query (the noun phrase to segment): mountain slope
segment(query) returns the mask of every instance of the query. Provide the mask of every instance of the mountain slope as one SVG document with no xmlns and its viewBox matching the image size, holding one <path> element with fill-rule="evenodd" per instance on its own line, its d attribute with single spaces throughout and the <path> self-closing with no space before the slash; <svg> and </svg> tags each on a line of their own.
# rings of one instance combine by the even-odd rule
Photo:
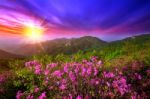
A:
<svg viewBox="0 0 150 99">
<path fill-rule="evenodd" d="M 17 58 L 21 58 L 23 56 L 12 54 L 11 53 L 1 50 L 0 51 L 0 59 L 8 59 Z"/>
<path fill-rule="evenodd" d="M 103 50 L 103 52 L 112 53 L 117 51 L 115 50 L 125 50 L 129 52 L 129 50 L 133 50 L 132 51 L 136 50 L 141 50 L 145 48 L 145 46 L 149 45 L 150 41 L 150 34 L 145 34 L 141 35 L 132 37 L 125 38 L 127 39 L 119 40 L 111 42 L 108 43 L 99 39 L 99 38 L 88 36 L 77 38 L 68 39 L 64 38 L 58 39 L 50 40 L 36 44 L 26 44 L 22 45 L 14 50 L 14 51 L 12 50 L 15 54 L 20 55 L 28 56 L 37 55 L 42 53 L 46 53 L 52 55 L 61 54 L 59 53 L 70 54 L 75 53 L 80 50 L 86 52 L 93 50 L 97 50 L 98 51 Z"/>
<path fill-rule="evenodd" d="M 118 44 L 120 43 L 121 44 L 127 42 L 139 44 L 142 44 L 146 42 L 150 42 L 150 34 L 145 34 L 141 35 L 130 37 L 120 40 L 110 42 L 109 44 L 115 44 L 113 45 Z"/>
<path fill-rule="evenodd" d="M 61 53 L 69 54 L 74 53 L 80 50 L 84 51 L 90 48 L 100 47 L 104 45 L 105 43 L 106 45 L 106 42 L 99 39 L 95 37 L 87 36 L 79 38 L 65 39 L 66 38 L 51 40 L 47 41 L 39 43 L 40 44 L 27 44 L 22 46 L 18 49 L 16 50 L 17 54 L 25 55 L 28 56 L 36 54 L 46 53 L 54 55 Z"/>
</svg>

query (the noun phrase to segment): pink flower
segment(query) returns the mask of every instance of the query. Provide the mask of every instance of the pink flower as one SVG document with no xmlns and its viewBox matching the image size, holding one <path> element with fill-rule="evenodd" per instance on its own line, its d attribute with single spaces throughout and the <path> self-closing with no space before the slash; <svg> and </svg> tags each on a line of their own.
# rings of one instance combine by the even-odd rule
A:
<svg viewBox="0 0 150 99">
<path fill-rule="evenodd" d="M 68 73 L 68 66 L 66 64 L 64 67 L 64 72 Z"/>
<path fill-rule="evenodd" d="M 102 67 L 103 63 L 101 60 L 97 62 L 97 67 Z"/>
<path fill-rule="evenodd" d="M 5 76 L 0 76 L 0 83 L 4 83 L 6 79 L 5 80 Z"/>
<path fill-rule="evenodd" d="M 137 79 L 141 80 L 142 78 L 140 74 L 136 73 L 135 74 L 136 79 Z"/>
<path fill-rule="evenodd" d="M 97 60 L 98 57 L 94 56 L 91 58 L 92 62 L 98 61 Z"/>
<path fill-rule="evenodd" d="M 34 90 L 35 94 L 36 93 L 40 90 L 39 89 L 37 86 Z"/>
<path fill-rule="evenodd" d="M 86 68 L 83 67 L 82 70 L 81 74 L 83 77 L 86 73 Z"/>
<path fill-rule="evenodd" d="M 62 99 L 68 99 L 67 96 L 63 96 Z"/>
<path fill-rule="evenodd" d="M 148 76 L 150 76 L 150 70 L 148 70 L 146 71 Z"/>
<path fill-rule="evenodd" d="M 70 93 L 68 99 L 73 99 L 72 93 L 71 95 Z"/>
<path fill-rule="evenodd" d="M 45 85 L 48 85 L 48 80 L 45 80 L 43 84 L 43 85 L 47 86 Z"/>
<path fill-rule="evenodd" d="M 91 98 L 87 95 L 86 94 L 85 99 L 89 99 Z"/>
<path fill-rule="evenodd" d="M 70 80 L 73 82 L 75 82 L 76 78 L 73 72 L 71 70 L 69 73 Z"/>
<path fill-rule="evenodd" d="M 35 69 L 34 73 L 36 74 L 40 74 L 41 72 L 41 65 L 37 65 L 33 68 Z"/>
<path fill-rule="evenodd" d="M 49 70 L 47 68 L 44 72 L 45 75 L 48 75 L 49 74 Z"/>
<path fill-rule="evenodd" d="M 60 70 L 57 70 L 53 72 L 52 75 L 53 76 L 55 76 L 59 78 L 61 77 L 63 73 L 62 74 Z"/>
<path fill-rule="evenodd" d="M 76 99 L 82 99 L 82 98 L 79 94 Z"/>
<path fill-rule="evenodd" d="M 34 60 L 32 61 L 26 62 L 25 65 L 26 67 L 37 66 L 35 65 L 40 65 L 38 61 Z"/>
<path fill-rule="evenodd" d="M 34 73 L 38 75 L 39 73 L 40 75 L 41 71 L 40 69 L 36 69 Z"/>
<path fill-rule="evenodd" d="M 107 72 L 103 72 L 103 76 L 106 78 L 113 78 L 115 75 L 111 72 L 105 73 Z"/>
<path fill-rule="evenodd" d="M 63 84 L 62 83 L 60 87 L 58 87 L 62 90 L 65 90 L 66 88 L 67 87 Z"/>
<path fill-rule="evenodd" d="M 88 68 L 87 69 L 87 74 L 90 75 L 92 74 L 92 68 L 90 67 Z"/>
<path fill-rule="evenodd" d="M 55 63 L 50 63 L 52 64 L 48 64 L 47 67 L 48 68 L 49 67 L 53 68 L 57 66 L 59 64 Z"/>
<path fill-rule="evenodd" d="M 124 73 L 120 72 L 118 73 L 121 75 Z"/>
<path fill-rule="evenodd" d="M 148 73 L 150 73 L 150 70 L 145 71 Z"/>
<path fill-rule="evenodd" d="M 67 80 L 65 79 L 63 79 L 62 78 L 61 83 L 66 84 L 67 82 Z"/>
<path fill-rule="evenodd" d="M 46 92 L 44 92 L 37 98 L 40 99 L 45 99 L 46 97 Z"/>
<path fill-rule="evenodd" d="M 95 84 L 98 85 L 99 83 L 98 79 L 97 81 L 96 79 Z"/>
<path fill-rule="evenodd" d="M 138 75 L 138 79 L 141 80 L 142 79 L 141 75 Z"/>
<path fill-rule="evenodd" d="M 84 59 L 82 62 L 84 63 L 88 62 L 88 61 Z"/>
<path fill-rule="evenodd" d="M 94 75 L 95 77 L 98 73 L 98 69 L 96 68 L 94 68 Z"/>
<path fill-rule="evenodd" d="M 51 90 L 55 87 L 52 86 L 49 86 L 48 89 Z"/>
<path fill-rule="evenodd" d="M 99 83 L 99 79 L 91 79 L 90 83 L 93 85 L 99 85 L 100 81 Z"/>
<path fill-rule="evenodd" d="M 131 95 L 131 99 L 137 99 L 137 93 L 135 92 Z"/>
<path fill-rule="evenodd" d="M 28 99 L 34 99 L 33 96 L 34 95 L 29 95 L 25 98 Z"/>
<path fill-rule="evenodd" d="M 95 84 L 95 79 L 91 79 L 90 82 L 92 85 Z"/>
<path fill-rule="evenodd" d="M 86 63 L 88 66 L 92 66 L 94 64 L 92 62 L 88 62 Z"/>
<path fill-rule="evenodd" d="M 107 86 L 110 87 L 110 83 L 108 82 L 106 82 Z"/>
<path fill-rule="evenodd" d="M 79 66 L 76 66 L 75 70 L 74 70 L 76 74 L 78 73 L 80 69 Z"/>
<path fill-rule="evenodd" d="M 128 92 L 129 88 L 129 85 L 127 85 L 126 80 L 124 77 L 119 78 L 121 79 L 115 80 L 114 80 L 112 84 L 115 89 L 119 92 L 122 94 L 120 95 L 124 95 L 124 93 Z"/>
<path fill-rule="evenodd" d="M 133 95 L 132 94 L 131 99 L 137 99 L 135 95 Z"/>
<path fill-rule="evenodd" d="M 16 99 L 21 99 L 21 98 L 24 94 L 20 91 L 18 91 L 16 97 Z"/>
</svg>

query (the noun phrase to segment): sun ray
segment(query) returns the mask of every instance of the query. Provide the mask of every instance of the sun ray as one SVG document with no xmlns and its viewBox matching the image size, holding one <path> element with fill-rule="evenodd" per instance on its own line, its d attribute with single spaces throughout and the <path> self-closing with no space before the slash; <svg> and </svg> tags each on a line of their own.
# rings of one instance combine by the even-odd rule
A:
<svg viewBox="0 0 150 99">
<path fill-rule="evenodd" d="M 42 39 L 44 31 L 44 28 L 38 24 L 37 24 L 33 22 L 27 22 L 26 24 L 25 22 L 24 30 L 24 34 L 28 39 L 29 41 L 34 42 L 40 42 Z"/>
</svg>

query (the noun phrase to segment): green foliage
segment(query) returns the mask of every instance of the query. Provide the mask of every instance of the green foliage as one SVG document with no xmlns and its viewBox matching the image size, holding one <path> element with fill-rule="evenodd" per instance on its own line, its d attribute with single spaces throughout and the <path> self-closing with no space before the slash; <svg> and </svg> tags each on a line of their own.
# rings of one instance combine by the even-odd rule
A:
<svg viewBox="0 0 150 99">
<path fill-rule="evenodd" d="M 24 66 L 24 64 L 26 60 L 27 59 L 23 60 L 17 60 L 19 59 L 7 62 L 9 63 L 9 68 L 13 70 L 15 70 L 22 69 Z"/>
<path fill-rule="evenodd" d="M 36 55 L 32 57 L 31 57 L 30 61 L 32 59 L 33 60 L 37 60 L 41 63 L 43 64 L 47 64 L 53 61 L 53 57 L 51 55 L 45 54 L 41 54 L 43 55 Z"/>
<path fill-rule="evenodd" d="M 61 53 L 56 55 L 51 55 L 47 54 L 37 55 L 27 59 L 23 60 L 19 60 L 11 61 L 9 65 L 10 68 L 19 69 L 21 69 L 22 68 L 25 61 L 30 60 L 37 60 L 41 63 L 45 65 L 46 64 L 53 62 L 71 62 L 76 61 L 78 62 L 82 60 L 83 59 L 89 59 L 93 56 L 97 56 L 102 60 L 103 60 L 106 67 L 117 66 L 127 65 L 129 63 L 135 60 L 139 60 L 143 62 L 147 65 L 150 65 L 150 43 L 148 39 L 149 38 L 140 39 L 142 38 L 137 38 L 135 39 L 127 39 L 122 41 L 112 42 L 108 44 L 106 44 L 102 47 L 98 47 L 96 48 L 94 47 L 89 49 L 83 50 L 79 50 L 78 52 L 71 54 L 65 54 Z"/>
</svg>

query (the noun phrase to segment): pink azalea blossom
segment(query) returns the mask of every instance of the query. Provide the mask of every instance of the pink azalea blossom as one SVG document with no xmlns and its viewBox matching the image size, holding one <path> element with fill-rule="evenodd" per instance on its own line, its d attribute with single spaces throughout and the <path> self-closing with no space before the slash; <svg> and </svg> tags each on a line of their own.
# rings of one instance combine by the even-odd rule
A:
<svg viewBox="0 0 150 99">
<path fill-rule="evenodd" d="M 90 67 L 88 68 L 87 69 L 87 74 L 90 75 L 92 74 L 92 68 Z"/>
<path fill-rule="evenodd" d="M 142 78 L 140 74 L 136 73 L 135 74 L 136 79 L 137 79 L 141 80 Z"/>
<path fill-rule="evenodd" d="M 108 82 L 106 82 L 107 86 L 110 87 L 110 83 Z"/>
<path fill-rule="evenodd" d="M 44 92 L 37 98 L 40 99 L 46 99 L 46 92 Z"/>
<path fill-rule="evenodd" d="M 101 60 L 97 62 L 97 67 L 102 67 L 103 63 Z"/>
<path fill-rule="evenodd" d="M 97 61 L 97 57 L 95 56 L 94 55 L 91 59 L 93 63 L 94 62 Z"/>
<path fill-rule="evenodd" d="M 57 70 L 53 72 L 52 75 L 53 76 L 55 76 L 59 78 L 61 77 L 63 73 L 59 70 Z"/>
<path fill-rule="evenodd" d="M 80 70 L 79 66 L 76 66 L 75 70 L 74 70 L 76 74 L 78 74 Z"/>
<path fill-rule="evenodd" d="M 44 72 L 45 75 L 48 75 L 49 73 L 49 69 L 46 69 Z"/>
<path fill-rule="evenodd" d="M 95 77 L 98 73 L 98 69 L 94 67 L 94 75 Z"/>
<path fill-rule="evenodd" d="M 72 82 L 75 82 L 76 78 L 73 72 L 71 70 L 69 73 L 69 77 Z"/>
<path fill-rule="evenodd" d="M 104 77 L 107 78 L 113 78 L 115 76 L 114 73 L 110 72 L 106 73 L 107 72 L 103 72 Z"/>
<path fill-rule="evenodd" d="M 16 99 L 21 99 L 21 98 L 24 94 L 20 91 L 18 91 L 16 97 Z"/>
<path fill-rule="evenodd" d="M 53 68 L 57 66 L 59 64 L 55 63 L 51 63 L 49 64 L 48 64 L 46 68 Z"/>
<path fill-rule="evenodd" d="M 68 73 L 68 65 L 65 65 L 64 68 L 64 72 Z"/>
<path fill-rule="evenodd" d="M 66 89 L 66 86 L 63 84 L 60 85 L 62 86 L 58 87 L 62 90 Z"/>
<path fill-rule="evenodd" d="M 82 96 L 78 95 L 76 99 L 82 99 Z"/>
<path fill-rule="evenodd" d="M 86 72 L 86 68 L 83 67 L 82 70 L 81 75 L 84 76 L 85 76 Z"/>
<path fill-rule="evenodd" d="M 84 59 L 82 62 L 84 63 L 88 62 L 88 61 Z"/>
<path fill-rule="evenodd" d="M 68 99 L 73 99 L 72 93 L 71 95 L 70 93 Z"/>
<path fill-rule="evenodd" d="M 112 85 L 114 85 L 112 86 L 122 94 L 120 95 L 124 95 L 124 93 L 128 92 L 129 88 L 129 85 L 127 85 L 126 80 L 124 77 L 121 78 L 117 80 L 114 80 Z"/>
<path fill-rule="evenodd" d="M 33 95 L 29 95 L 25 98 L 28 99 L 34 99 Z"/>
<path fill-rule="evenodd" d="M 37 86 L 34 90 L 35 94 L 36 93 L 40 90 L 39 89 Z"/>
</svg>

